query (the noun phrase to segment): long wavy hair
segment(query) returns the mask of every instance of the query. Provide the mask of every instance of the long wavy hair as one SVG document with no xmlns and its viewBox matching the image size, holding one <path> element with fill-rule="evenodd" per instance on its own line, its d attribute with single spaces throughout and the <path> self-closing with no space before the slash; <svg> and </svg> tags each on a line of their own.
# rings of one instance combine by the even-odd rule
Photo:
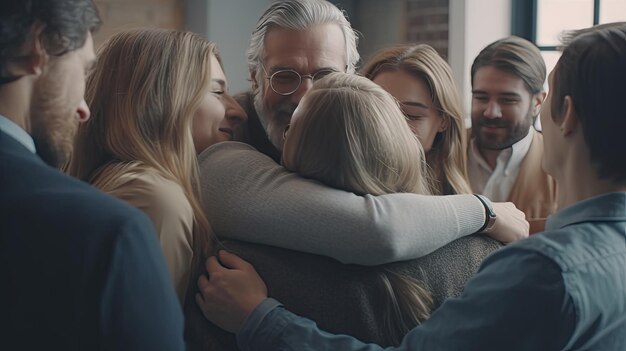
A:
<svg viewBox="0 0 626 351">
<path fill-rule="evenodd" d="M 373 80 L 378 73 L 389 71 L 400 71 L 408 73 L 425 82 L 433 99 L 433 103 L 447 127 L 445 131 L 438 133 L 431 150 L 426 154 L 426 159 L 435 181 L 433 188 L 434 193 L 440 195 L 460 194 L 472 192 L 468 182 L 467 169 L 467 132 L 464 124 L 460 98 L 449 66 L 431 46 L 424 44 L 417 45 L 404 45 L 384 49 L 376 53 L 361 69 L 361 73 L 368 78 Z"/>
<path fill-rule="evenodd" d="M 180 185 L 193 210 L 194 220 L 194 261 L 207 254 L 216 240 L 201 206 L 197 158 L 191 132 L 193 118 L 208 87 L 211 55 L 217 55 L 215 45 L 196 34 L 172 30 L 148 29 L 138 29 L 118 33 L 105 42 L 99 50 L 97 62 L 92 73 L 87 79 L 86 100 L 91 110 L 91 119 L 80 126 L 75 141 L 73 154 L 66 170 L 71 175 L 88 182 L 93 182 L 102 167 L 112 164 L 144 164 L 154 169 L 162 176 Z"/>
<path fill-rule="evenodd" d="M 417 138 L 411 131 L 395 99 L 380 87 L 366 78 L 351 74 L 334 73 L 316 82 L 300 103 L 300 115 L 293 120 L 286 137 L 283 153 L 283 163 L 286 168 L 303 176 L 321 181 L 331 186 L 360 194 L 376 195 L 401 192 L 430 194 L 423 149 Z M 381 266 L 376 283 L 384 299 L 379 318 L 383 323 L 389 342 L 396 345 L 408 331 L 428 317 L 432 299 L 430 293 L 418 280 Z"/>
</svg>

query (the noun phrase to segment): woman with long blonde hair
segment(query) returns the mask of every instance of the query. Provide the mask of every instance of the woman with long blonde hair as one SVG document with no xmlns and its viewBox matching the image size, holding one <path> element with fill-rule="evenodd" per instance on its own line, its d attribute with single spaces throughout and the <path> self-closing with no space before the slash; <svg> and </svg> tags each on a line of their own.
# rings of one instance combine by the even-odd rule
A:
<svg viewBox="0 0 626 351">
<path fill-rule="evenodd" d="M 358 194 L 378 195 L 403 192 L 421 194 L 430 194 L 429 184 L 422 146 L 406 124 L 405 119 L 394 98 L 377 85 L 360 76 L 341 73 L 334 73 L 316 82 L 300 103 L 293 115 L 286 137 L 283 150 L 283 163 L 286 168 L 302 176 L 320 181 L 328 185 Z M 386 266 L 371 268 L 379 271 L 376 284 L 384 298 L 379 318 L 391 345 L 399 342 L 404 334 L 428 317 L 432 301 L 429 291 L 416 279 Z"/>
<path fill-rule="evenodd" d="M 195 34 L 172 30 L 140 29 L 121 32 L 113 36 L 101 46 L 95 68 L 87 80 L 86 100 L 91 109 L 91 119 L 79 127 L 72 156 L 67 169 L 69 173 L 143 210 L 151 219 L 154 224 L 179 297 L 183 302 L 191 274 L 192 260 L 200 260 L 211 252 L 215 239 L 202 208 L 198 190 L 197 153 L 215 142 L 232 139 L 233 131 L 246 117 L 239 106 L 225 93 L 226 83 L 215 45 Z"/>
<path fill-rule="evenodd" d="M 450 67 L 431 46 L 424 44 L 399 46 L 384 49 L 376 53 L 362 68 L 361 73 L 381 86 L 398 100 L 412 130 L 417 135 L 426 151 L 426 159 L 435 180 L 433 190 L 435 194 L 444 195 L 471 193 L 467 175 L 467 134 L 464 124 L 460 98 L 453 79 Z"/>
</svg>

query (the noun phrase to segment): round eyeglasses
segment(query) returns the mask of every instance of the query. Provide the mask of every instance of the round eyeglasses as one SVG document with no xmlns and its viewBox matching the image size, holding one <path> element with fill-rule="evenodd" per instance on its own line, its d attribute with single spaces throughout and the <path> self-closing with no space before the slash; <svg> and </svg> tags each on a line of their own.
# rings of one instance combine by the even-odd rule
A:
<svg viewBox="0 0 626 351">
<path fill-rule="evenodd" d="M 308 78 L 314 82 L 328 75 L 338 71 L 331 69 L 323 69 L 318 71 L 311 75 L 302 75 L 292 69 L 285 69 L 283 70 L 279 70 L 268 76 L 266 71 L 266 79 L 270 81 L 270 86 L 275 93 L 284 96 L 291 95 L 299 89 L 303 79 Z"/>
</svg>

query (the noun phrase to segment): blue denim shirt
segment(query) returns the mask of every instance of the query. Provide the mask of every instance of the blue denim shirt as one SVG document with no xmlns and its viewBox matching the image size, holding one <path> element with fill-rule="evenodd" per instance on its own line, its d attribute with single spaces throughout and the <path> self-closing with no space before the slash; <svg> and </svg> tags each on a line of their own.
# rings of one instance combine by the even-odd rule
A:
<svg viewBox="0 0 626 351">
<path fill-rule="evenodd" d="M 399 346 L 390 350 L 626 350 L 626 191 L 597 196 L 580 202 L 561 210 L 549 218 L 545 232 L 497 251 L 485 260 L 478 273 L 467 285 L 463 294 L 458 298 L 448 300 L 426 322 L 410 331 Z M 363 343 L 349 336 L 329 334 L 319 330 L 312 321 L 295 315 L 284 309 L 278 301 L 269 298 L 260 304 L 247 319 L 237 335 L 238 344 L 242 350 L 382 350 L 380 346 Z"/>
</svg>

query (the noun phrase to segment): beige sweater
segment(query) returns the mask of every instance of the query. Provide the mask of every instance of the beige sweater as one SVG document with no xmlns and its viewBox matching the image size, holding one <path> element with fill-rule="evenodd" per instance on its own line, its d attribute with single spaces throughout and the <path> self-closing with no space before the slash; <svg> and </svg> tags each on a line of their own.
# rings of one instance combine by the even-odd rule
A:
<svg viewBox="0 0 626 351">
<path fill-rule="evenodd" d="M 193 213 L 192 208 L 186 197 L 182 188 L 175 182 L 164 177 L 156 170 L 140 163 L 111 163 L 100 169 L 92 181 L 93 185 L 145 212 L 153 222 L 177 293 L 182 304 L 188 284 L 193 253 L 192 249 L 193 233 Z"/>
<path fill-rule="evenodd" d="M 543 148 L 544 146 L 542 133 L 536 132 L 534 136 L 529 150 L 521 165 L 519 173 L 510 195 L 509 200 L 525 213 L 530 226 L 530 233 L 535 234 L 544 230 L 547 217 L 557 211 L 557 185 L 555 180 L 542 169 Z"/>
</svg>

